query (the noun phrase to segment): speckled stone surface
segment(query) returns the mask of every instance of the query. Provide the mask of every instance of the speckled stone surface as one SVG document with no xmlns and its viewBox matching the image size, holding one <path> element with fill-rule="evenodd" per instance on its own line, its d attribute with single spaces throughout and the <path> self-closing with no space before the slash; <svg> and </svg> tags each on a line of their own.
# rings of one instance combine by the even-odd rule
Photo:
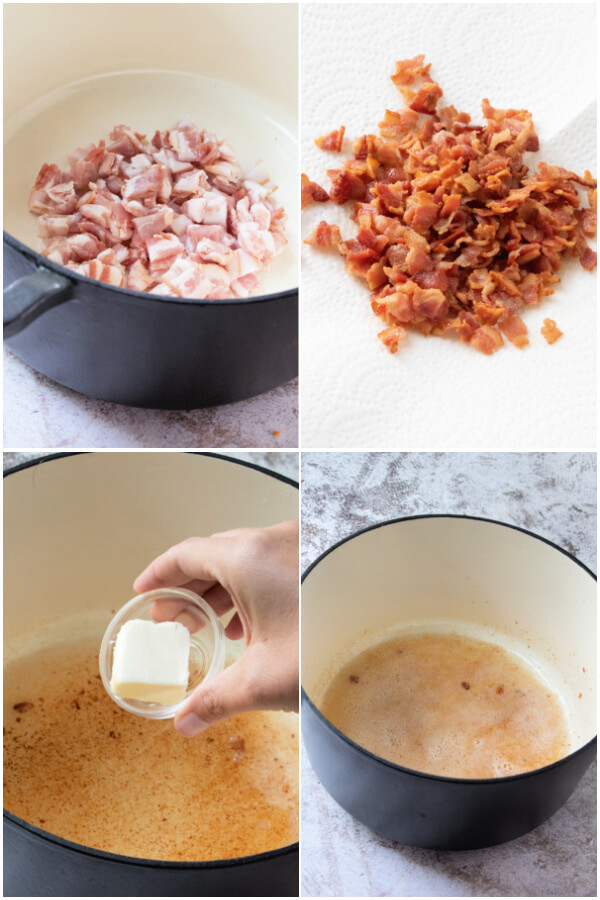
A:
<svg viewBox="0 0 600 900">
<path fill-rule="evenodd" d="M 253 463 L 297 481 L 299 480 L 298 457 L 298 452 L 286 452 L 273 451 L 269 452 L 232 452 L 221 454 L 225 456 Z M 4 452 L 3 457 L 3 467 L 4 471 L 29 460 L 46 454 L 36 452 Z"/>
<path fill-rule="evenodd" d="M 332 544 L 355 531 L 382 520 L 421 513 L 458 513 L 484 516 L 524 527 L 559 544 L 595 571 L 596 565 L 596 464 L 595 454 L 557 453 L 507 454 L 302 453 L 302 563 L 303 569 Z M 596 764 L 590 768 L 565 806 L 538 829 L 508 844 L 476 851 L 442 852 L 410 848 L 379 838 L 338 806 L 320 784 L 302 748 L 302 892 L 304 896 L 596 896 Z"/>
<path fill-rule="evenodd" d="M 296 380 L 259 396 L 237 403 L 202 410 L 182 411 L 140 409 L 92 399 L 60 385 L 33 370 L 5 348 L 4 355 L 4 447 L 97 448 L 157 448 L 298 447 L 298 384 Z"/>
</svg>

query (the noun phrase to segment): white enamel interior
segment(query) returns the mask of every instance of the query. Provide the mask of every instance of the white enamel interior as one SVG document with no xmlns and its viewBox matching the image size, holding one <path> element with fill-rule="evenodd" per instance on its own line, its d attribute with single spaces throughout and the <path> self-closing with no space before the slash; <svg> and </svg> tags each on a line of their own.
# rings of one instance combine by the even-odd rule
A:
<svg viewBox="0 0 600 900">
<path fill-rule="evenodd" d="M 50 461 L 15 473 L 4 480 L 4 627 L 5 661 L 53 643 L 93 637 L 99 642 L 115 612 L 132 597 L 132 581 L 156 555 L 184 538 L 240 527 L 263 526 L 298 517 L 298 490 L 293 486 L 256 470 L 229 461 L 175 452 L 128 453 L 108 452 L 78 455 Z"/>
<path fill-rule="evenodd" d="M 4 210 L 6 230 L 24 243 L 38 249 L 36 218 L 27 211 L 27 199 L 39 168 L 45 161 L 65 165 L 70 151 L 106 137 L 113 126 L 122 122 L 150 135 L 186 117 L 231 143 L 246 171 L 261 157 L 278 189 L 274 198 L 287 212 L 288 247 L 261 278 L 262 292 L 273 292 L 298 286 L 297 244 L 298 203 L 297 128 L 297 4 L 15 4 L 4 5 Z"/>
<path fill-rule="evenodd" d="M 561 697 L 570 725 L 572 751 L 594 738 L 596 724 L 596 586 L 593 578 L 573 560 L 539 539 L 502 525 L 466 519 L 445 517 L 410 520 L 386 525 L 351 539 L 325 557 L 307 576 L 302 587 L 302 685 L 318 707 L 327 683 L 343 664 L 372 643 L 406 630 L 449 630 L 498 643 L 526 659 Z"/>
</svg>

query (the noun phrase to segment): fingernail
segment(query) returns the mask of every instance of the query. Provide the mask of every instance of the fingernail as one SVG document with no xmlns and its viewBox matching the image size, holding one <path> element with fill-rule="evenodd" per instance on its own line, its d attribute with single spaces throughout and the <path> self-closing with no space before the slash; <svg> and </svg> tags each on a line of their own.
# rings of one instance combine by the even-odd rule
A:
<svg viewBox="0 0 600 900">
<path fill-rule="evenodd" d="M 189 713 L 175 723 L 176 730 L 182 735 L 186 737 L 192 737 L 200 733 L 208 727 L 208 724 L 204 722 L 194 713 Z"/>
</svg>

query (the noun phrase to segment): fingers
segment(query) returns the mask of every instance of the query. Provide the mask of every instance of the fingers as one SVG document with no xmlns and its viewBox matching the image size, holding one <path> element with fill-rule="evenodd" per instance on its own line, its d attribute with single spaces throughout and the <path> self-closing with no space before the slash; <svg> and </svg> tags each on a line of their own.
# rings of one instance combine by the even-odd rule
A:
<svg viewBox="0 0 600 900">
<path fill-rule="evenodd" d="M 153 560 L 150 564 L 134 581 L 134 589 L 139 593 L 163 587 L 181 587 L 193 581 L 199 589 L 197 592 L 202 593 L 216 582 L 215 563 L 220 554 L 221 542 L 206 538 L 191 538 L 173 546 Z"/>
<path fill-rule="evenodd" d="M 205 620 L 199 613 L 195 614 L 195 611 L 190 604 L 183 600 L 162 598 L 154 602 L 151 608 L 151 615 L 155 622 L 176 621 L 182 624 L 193 634 L 203 627 Z"/>
<path fill-rule="evenodd" d="M 233 602 L 228 591 L 218 583 L 203 594 L 204 599 L 208 602 L 217 616 L 221 616 L 233 607 Z"/>
<path fill-rule="evenodd" d="M 241 639 L 244 635 L 244 629 L 242 623 L 238 614 L 236 613 L 226 627 L 225 632 L 227 638 L 234 641 Z"/>
<path fill-rule="evenodd" d="M 174 724 L 178 732 L 186 737 L 193 737 L 217 722 L 234 715 L 254 709 L 261 704 L 252 687 L 254 679 L 250 675 L 252 665 L 251 654 L 245 654 L 242 658 L 218 675 L 201 684 L 181 707 L 176 714 Z"/>
<path fill-rule="evenodd" d="M 155 622 L 178 621 L 185 625 L 192 634 L 197 631 L 204 625 L 204 619 L 200 614 L 195 615 L 194 610 L 188 602 L 175 598 L 160 598 L 153 603 L 151 610 L 151 615 Z M 220 617 L 233 608 L 233 602 L 228 592 L 220 585 L 216 585 L 204 592 L 203 597 L 212 608 L 216 615 Z M 193 590 L 188 583 L 186 589 Z"/>
</svg>

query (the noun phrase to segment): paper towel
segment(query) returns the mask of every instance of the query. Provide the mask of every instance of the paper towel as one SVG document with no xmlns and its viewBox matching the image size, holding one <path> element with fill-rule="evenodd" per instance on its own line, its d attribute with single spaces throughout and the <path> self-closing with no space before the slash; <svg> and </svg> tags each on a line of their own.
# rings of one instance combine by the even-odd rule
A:
<svg viewBox="0 0 600 900">
<path fill-rule="evenodd" d="M 472 449 L 595 448 L 596 436 L 596 278 L 573 260 L 567 261 L 554 294 L 524 313 L 531 344 L 521 351 L 508 343 L 490 358 L 459 342 L 410 333 L 393 356 L 376 337 L 384 324 L 372 314 L 367 287 L 345 272 L 342 257 L 303 245 L 301 291 L 301 440 L 305 448 Z M 385 108 L 402 109 L 405 101 L 390 80 L 396 61 L 423 52 L 444 92 L 442 103 L 470 113 L 480 123 L 482 97 L 498 108 L 525 108 L 531 110 L 541 143 L 541 153 L 528 155 L 534 165 L 537 159 L 596 174 L 595 41 L 595 5 L 580 4 L 395 4 L 303 4 L 301 15 L 301 69 L 302 171 L 327 188 L 326 170 L 350 154 L 323 153 L 314 144 L 314 138 L 345 124 L 345 150 L 355 136 L 376 130 Z M 345 237 L 352 233 L 347 210 L 330 203 L 310 205 L 302 215 L 302 235 L 306 238 L 321 219 L 339 224 Z M 539 332 L 545 317 L 553 318 L 565 335 L 551 347 Z"/>
</svg>

